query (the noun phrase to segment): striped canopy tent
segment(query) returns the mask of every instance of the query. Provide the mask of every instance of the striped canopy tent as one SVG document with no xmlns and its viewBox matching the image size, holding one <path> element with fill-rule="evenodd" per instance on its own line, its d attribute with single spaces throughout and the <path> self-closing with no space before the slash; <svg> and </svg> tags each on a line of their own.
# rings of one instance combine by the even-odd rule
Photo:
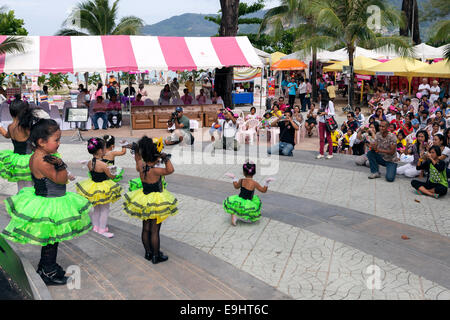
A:
<svg viewBox="0 0 450 320">
<path fill-rule="evenodd" d="M 105 72 L 120 71 L 124 72 L 137 71 L 144 72 L 148 70 L 165 71 L 169 70 L 176 71 L 208 69 L 236 66 L 243 67 L 262 67 L 263 63 L 256 53 L 247 37 L 166 37 L 143 36 L 25 36 L 25 53 L 0 55 L 0 72 L 11 73 L 48 73 Z M 7 36 L 0 36 L 0 43 L 5 40 Z"/>
</svg>

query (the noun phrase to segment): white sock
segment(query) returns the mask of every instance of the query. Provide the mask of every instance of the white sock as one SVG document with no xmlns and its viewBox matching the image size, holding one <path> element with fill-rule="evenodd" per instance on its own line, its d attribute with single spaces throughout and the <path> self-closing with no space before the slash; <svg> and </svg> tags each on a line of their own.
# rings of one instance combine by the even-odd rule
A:
<svg viewBox="0 0 450 320">
<path fill-rule="evenodd" d="M 26 187 L 30 187 L 32 186 L 32 182 L 30 181 L 18 181 L 17 183 L 18 189 L 18 193 L 22 188 Z"/>
<path fill-rule="evenodd" d="M 95 205 L 93 212 L 91 214 L 91 219 L 93 226 L 98 227 L 99 225 L 100 213 L 100 209 L 101 209 L 99 205 L 97 205 L 96 207 Z"/>
</svg>

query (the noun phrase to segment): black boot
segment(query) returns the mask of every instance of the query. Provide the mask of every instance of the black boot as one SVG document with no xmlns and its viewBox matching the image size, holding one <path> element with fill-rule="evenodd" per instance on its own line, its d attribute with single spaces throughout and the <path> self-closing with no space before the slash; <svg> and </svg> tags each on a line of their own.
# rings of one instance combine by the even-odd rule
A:
<svg viewBox="0 0 450 320">
<path fill-rule="evenodd" d="M 150 261 L 151 261 L 153 256 L 153 252 L 149 251 L 151 252 L 146 252 L 144 258 Z"/>
<path fill-rule="evenodd" d="M 168 257 L 162 254 L 162 252 L 158 252 L 160 253 L 157 255 L 153 255 L 152 258 L 152 263 L 155 264 L 160 263 L 158 262 L 163 262 L 168 260 Z"/>
<path fill-rule="evenodd" d="M 64 285 L 67 283 L 68 277 L 65 276 L 65 271 L 58 265 L 52 271 L 46 272 L 42 266 L 43 265 L 39 265 L 37 271 L 38 275 L 39 274 L 46 285 Z"/>
</svg>

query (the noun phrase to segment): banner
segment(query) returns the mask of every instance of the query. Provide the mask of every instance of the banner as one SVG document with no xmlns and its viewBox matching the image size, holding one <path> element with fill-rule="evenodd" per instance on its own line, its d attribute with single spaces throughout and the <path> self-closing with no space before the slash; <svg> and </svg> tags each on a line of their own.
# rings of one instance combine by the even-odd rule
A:
<svg viewBox="0 0 450 320">
<path fill-rule="evenodd" d="M 268 96 L 271 97 L 275 97 L 275 78 L 273 77 L 269 77 L 268 82 Z"/>
<path fill-rule="evenodd" d="M 369 75 L 361 75 L 357 74 L 356 77 L 358 80 L 370 80 L 371 78 L 371 76 Z"/>
<path fill-rule="evenodd" d="M 256 78 L 262 77 L 261 76 L 261 69 L 259 68 L 249 68 L 243 67 L 241 68 L 234 68 L 234 81 L 235 83 L 252 81 Z"/>
</svg>

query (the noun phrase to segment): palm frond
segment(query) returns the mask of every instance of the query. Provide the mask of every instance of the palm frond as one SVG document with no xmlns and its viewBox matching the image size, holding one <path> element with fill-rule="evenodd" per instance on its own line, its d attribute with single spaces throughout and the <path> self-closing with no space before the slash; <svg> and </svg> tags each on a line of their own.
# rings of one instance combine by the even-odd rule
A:
<svg viewBox="0 0 450 320">
<path fill-rule="evenodd" d="M 26 42 L 25 38 L 12 36 L 8 36 L 0 45 L 0 55 L 8 53 L 21 53 L 25 51 L 24 46 Z"/>
<path fill-rule="evenodd" d="M 117 35 L 121 34 L 122 35 L 135 35 L 139 34 L 141 29 L 144 25 L 144 24 L 143 20 L 137 17 L 131 16 L 127 16 L 129 17 L 123 17 L 120 21 L 116 27 L 112 32 L 112 34 Z"/>
<path fill-rule="evenodd" d="M 84 36 L 88 35 L 88 34 L 75 29 L 63 28 L 64 29 L 60 29 L 56 34 L 58 36 Z"/>
</svg>

